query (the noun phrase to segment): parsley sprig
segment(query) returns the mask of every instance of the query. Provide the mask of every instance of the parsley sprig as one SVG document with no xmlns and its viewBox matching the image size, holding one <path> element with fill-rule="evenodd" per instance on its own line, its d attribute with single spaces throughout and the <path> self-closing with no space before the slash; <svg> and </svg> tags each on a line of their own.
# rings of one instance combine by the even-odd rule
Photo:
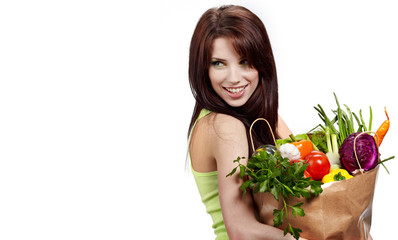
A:
<svg viewBox="0 0 398 240">
<path fill-rule="evenodd" d="M 313 180 L 304 177 L 304 172 L 308 165 L 301 162 L 292 163 L 286 158 L 281 157 L 279 153 L 272 154 L 265 151 L 257 152 L 248 159 L 247 165 L 241 164 L 239 160 L 244 159 L 239 157 L 233 161 L 239 164 L 226 176 L 233 176 L 239 167 L 239 177 L 245 180 L 239 188 L 246 194 L 248 188 L 254 193 L 259 193 L 269 192 L 278 201 L 281 199 L 283 203 L 282 209 L 274 209 L 273 214 L 274 217 L 273 222 L 275 227 L 281 226 L 286 218 L 287 225 L 284 231 L 284 235 L 290 233 L 294 238 L 299 239 L 301 229 L 293 227 L 290 223 L 288 213 L 290 208 L 294 217 L 301 216 L 305 216 L 304 210 L 301 207 L 304 202 L 300 202 L 294 205 L 289 205 L 287 199 L 291 197 L 303 197 L 308 198 L 314 196 L 318 196 L 322 191 L 322 182 Z"/>
</svg>

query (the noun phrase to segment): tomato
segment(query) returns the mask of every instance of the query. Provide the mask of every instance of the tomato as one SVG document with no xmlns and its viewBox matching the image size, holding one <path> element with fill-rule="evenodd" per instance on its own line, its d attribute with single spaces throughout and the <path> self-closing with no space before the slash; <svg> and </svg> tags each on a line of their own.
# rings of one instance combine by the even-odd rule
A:
<svg viewBox="0 0 398 240">
<path fill-rule="evenodd" d="M 305 157 L 305 161 L 309 164 L 307 170 L 308 172 L 314 180 L 320 180 L 322 179 L 324 175 L 328 174 L 330 170 L 330 163 L 327 157 L 324 153 L 317 150 L 313 150 Z"/>
<path fill-rule="evenodd" d="M 304 172 L 304 177 L 306 178 L 310 177 L 311 179 L 312 180 L 313 180 L 312 177 L 306 169 Z"/>
</svg>

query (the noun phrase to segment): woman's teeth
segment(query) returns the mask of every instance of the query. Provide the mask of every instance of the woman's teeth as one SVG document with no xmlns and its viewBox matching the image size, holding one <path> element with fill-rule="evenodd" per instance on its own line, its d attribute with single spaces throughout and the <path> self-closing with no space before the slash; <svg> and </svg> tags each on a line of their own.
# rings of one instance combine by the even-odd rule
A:
<svg viewBox="0 0 398 240">
<path fill-rule="evenodd" d="M 227 90 L 228 91 L 232 93 L 238 93 L 242 91 L 245 87 L 244 85 L 244 87 L 236 88 L 226 88 Z"/>
</svg>

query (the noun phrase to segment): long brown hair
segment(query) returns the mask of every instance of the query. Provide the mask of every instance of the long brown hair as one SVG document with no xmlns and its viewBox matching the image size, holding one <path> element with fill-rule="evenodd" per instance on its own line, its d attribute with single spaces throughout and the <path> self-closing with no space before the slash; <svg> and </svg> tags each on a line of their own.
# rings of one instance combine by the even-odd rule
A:
<svg viewBox="0 0 398 240">
<path fill-rule="evenodd" d="M 196 101 L 192 117 L 189 128 L 189 133 L 202 108 L 207 109 L 211 111 L 230 115 L 242 121 L 246 128 L 247 134 L 251 123 L 256 119 L 260 117 L 264 118 L 268 120 L 275 135 L 278 118 L 278 88 L 276 68 L 272 51 L 268 36 L 264 25 L 260 19 L 253 13 L 244 7 L 228 5 L 207 10 L 201 17 L 198 22 L 191 40 L 189 59 L 189 79 L 191 90 Z M 214 39 L 224 37 L 232 40 L 233 45 L 238 54 L 248 60 L 249 66 L 255 68 L 259 73 L 259 83 L 255 91 L 246 103 L 240 107 L 230 107 L 212 88 L 208 74 L 211 59 L 212 47 Z M 254 145 L 257 147 L 261 145 L 273 142 L 268 126 L 264 123 L 259 122 L 254 125 L 252 132 Z M 252 155 L 252 149 L 249 147 L 249 154 Z M 250 145 L 250 139 L 248 141 Z"/>
</svg>

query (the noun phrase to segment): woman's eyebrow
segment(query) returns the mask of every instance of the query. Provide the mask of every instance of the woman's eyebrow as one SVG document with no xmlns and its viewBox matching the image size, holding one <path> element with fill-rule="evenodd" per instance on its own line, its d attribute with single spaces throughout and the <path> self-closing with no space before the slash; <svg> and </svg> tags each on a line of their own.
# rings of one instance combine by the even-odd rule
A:
<svg viewBox="0 0 398 240">
<path fill-rule="evenodd" d="M 216 57 L 212 57 L 211 60 L 223 61 L 227 61 L 224 59 Z"/>
</svg>

